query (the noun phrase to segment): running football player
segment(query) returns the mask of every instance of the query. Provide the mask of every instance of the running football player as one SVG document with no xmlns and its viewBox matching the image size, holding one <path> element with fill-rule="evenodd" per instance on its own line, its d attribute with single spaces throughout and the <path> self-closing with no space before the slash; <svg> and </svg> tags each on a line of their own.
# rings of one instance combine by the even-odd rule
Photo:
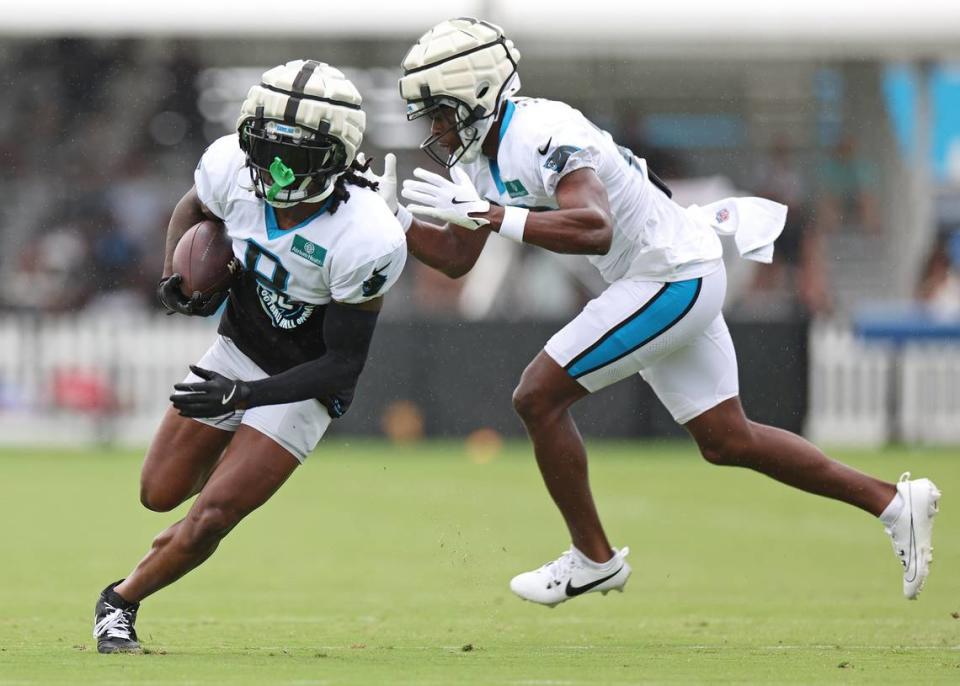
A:
<svg viewBox="0 0 960 686">
<path fill-rule="evenodd" d="M 610 286 L 550 340 L 523 373 L 512 400 L 527 429 L 545 485 L 565 520 L 573 545 L 556 560 L 511 579 L 510 588 L 523 599 L 552 606 L 588 592 L 622 590 L 631 572 L 626 549 L 613 549 L 602 526 L 589 486 L 585 447 L 568 409 L 579 399 L 638 372 L 674 417 L 691 434 L 709 463 L 750 468 L 804 491 L 847 502 L 881 519 L 903 568 L 903 593 L 914 599 L 929 572 L 932 521 L 940 495 L 932 482 L 903 475 L 897 484 L 871 477 L 830 459 L 802 437 L 748 420 L 738 397 L 738 375 L 733 343 L 721 312 L 727 283 L 717 233 L 733 233 L 742 256 L 769 263 L 774 241 L 782 229 L 787 208 L 760 198 L 726 199 L 703 208 L 682 208 L 671 199 L 670 189 L 637 157 L 589 122 L 580 112 L 561 102 L 517 97 L 519 52 L 498 26 L 467 17 L 441 22 L 422 36 L 406 55 L 399 84 L 409 119 L 429 118 L 432 133 L 421 146 L 434 161 L 450 169 L 450 180 L 419 168 L 403 185 L 402 195 L 416 205 L 397 207 L 394 159 L 388 156 L 381 191 L 407 231 L 408 250 L 419 260 L 456 278 L 470 271 L 491 234 L 561 253 L 586 254 Z"/>
<path fill-rule="evenodd" d="M 189 315 L 211 315 L 223 299 L 206 302 L 180 294 L 180 275 L 171 273 L 174 247 L 188 228 L 206 218 L 222 220 L 231 239 L 238 272 L 214 343 L 176 391 L 146 456 L 141 475 L 141 501 L 148 509 L 165 513 L 197 494 L 187 516 L 158 535 L 146 556 L 127 577 L 104 588 L 96 605 L 94 633 L 100 653 L 136 651 L 140 648 L 134 626 L 140 602 L 204 562 L 236 524 L 270 498 L 316 446 L 332 420 L 347 411 L 364 363 L 383 299 L 402 271 L 407 253 L 403 231 L 356 159 L 366 123 L 359 92 L 339 70 L 320 62 L 301 59 L 271 69 L 248 91 L 235 132 L 217 140 L 205 151 L 194 174 L 194 186 L 179 200 L 169 224 L 159 298 L 169 311 Z"/>
</svg>

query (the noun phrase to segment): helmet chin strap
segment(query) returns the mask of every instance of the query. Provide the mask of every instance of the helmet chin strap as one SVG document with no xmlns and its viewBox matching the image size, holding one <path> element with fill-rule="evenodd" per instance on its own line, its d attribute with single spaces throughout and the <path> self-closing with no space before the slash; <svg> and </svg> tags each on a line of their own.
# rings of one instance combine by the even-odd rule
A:
<svg viewBox="0 0 960 686">
<path fill-rule="evenodd" d="M 275 182 L 267 192 L 265 201 L 273 207 L 282 209 L 291 207 L 303 203 L 319 203 L 325 201 L 333 192 L 336 180 L 340 174 L 330 177 L 327 187 L 320 193 L 306 197 L 306 189 L 315 181 L 310 177 L 306 177 L 297 189 L 286 189 L 282 186 L 276 193 L 271 193 L 277 185 L 276 181 L 277 177 L 273 173 L 273 165 L 271 165 L 271 175 L 274 176 Z M 279 194 L 283 199 L 276 199 Z"/>
</svg>

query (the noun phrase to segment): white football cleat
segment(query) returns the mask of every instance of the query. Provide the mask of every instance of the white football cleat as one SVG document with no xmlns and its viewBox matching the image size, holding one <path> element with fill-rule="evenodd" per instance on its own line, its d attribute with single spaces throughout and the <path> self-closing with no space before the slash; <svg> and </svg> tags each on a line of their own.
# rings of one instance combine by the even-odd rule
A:
<svg viewBox="0 0 960 686">
<path fill-rule="evenodd" d="M 904 501 L 903 509 L 892 526 L 885 528 L 886 533 L 890 535 L 895 553 L 903 566 L 903 594 L 908 599 L 916 599 L 929 573 L 929 567 L 932 561 L 932 534 L 933 518 L 937 513 L 941 493 L 929 479 L 910 480 L 910 472 L 905 472 L 900 478 L 896 486 L 898 492 Z"/>
<path fill-rule="evenodd" d="M 588 561 L 580 552 L 572 547 L 557 559 L 544 565 L 538 569 L 515 576 L 510 583 L 511 590 L 522 599 L 552 607 L 582 594 L 599 591 L 605 595 L 611 590 L 622 591 L 632 571 L 625 559 L 629 552 L 628 546 L 618 551 L 614 548 L 614 555 L 609 562 L 599 565 Z"/>
</svg>

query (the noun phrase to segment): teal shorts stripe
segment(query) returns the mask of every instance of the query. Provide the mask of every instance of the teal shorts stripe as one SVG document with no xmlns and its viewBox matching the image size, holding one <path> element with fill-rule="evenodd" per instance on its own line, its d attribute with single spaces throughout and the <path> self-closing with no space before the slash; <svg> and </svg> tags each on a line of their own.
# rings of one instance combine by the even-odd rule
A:
<svg viewBox="0 0 960 686">
<path fill-rule="evenodd" d="M 697 300 L 702 286 L 702 278 L 664 284 L 658 293 L 640 308 L 605 334 L 597 341 L 570 361 L 564 368 L 575 379 L 611 364 L 649 343 L 671 328 L 687 314 Z"/>
</svg>

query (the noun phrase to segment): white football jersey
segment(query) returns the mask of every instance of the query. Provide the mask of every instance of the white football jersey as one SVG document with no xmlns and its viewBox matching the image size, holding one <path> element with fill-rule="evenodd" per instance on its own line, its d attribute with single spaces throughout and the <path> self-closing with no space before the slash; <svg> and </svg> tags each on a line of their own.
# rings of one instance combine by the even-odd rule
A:
<svg viewBox="0 0 960 686">
<path fill-rule="evenodd" d="M 331 302 L 360 303 L 385 294 L 400 276 L 407 256 L 405 235 L 399 223 L 375 191 L 349 185 L 350 199 L 339 206 L 335 214 L 319 212 L 295 227 L 283 230 L 278 227 L 274 208 L 255 196 L 237 134 L 231 134 L 214 141 L 203 155 L 195 172 L 195 184 L 199 199 L 207 208 L 224 221 L 235 255 L 256 278 L 262 307 L 278 328 L 294 328 L 317 306 Z"/>
<path fill-rule="evenodd" d="M 581 168 L 592 168 L 607 190 L 613 223 L 612 247 L 606 255 L 588 256 L 607 282 L 611 283 L 626 276 L 659 281 L 677 281 L 705 276 L 718 268 L 722 254 L 722 246 L 716 232 L 705 223 L 696 221 L 649 179 L 645 161 L 615 143 L 608 133 L 597 128 L 577 110 L 561 102 L 530 98 L 509 99 L 499 132 L 500 142 L 496 161 L 483 156 L 471 163 L 458 165 L 468 174 L 482 197 L 494 203 L 543 210 L 557 210 L 556 187 L 564 175 Z"/>
</svg>

